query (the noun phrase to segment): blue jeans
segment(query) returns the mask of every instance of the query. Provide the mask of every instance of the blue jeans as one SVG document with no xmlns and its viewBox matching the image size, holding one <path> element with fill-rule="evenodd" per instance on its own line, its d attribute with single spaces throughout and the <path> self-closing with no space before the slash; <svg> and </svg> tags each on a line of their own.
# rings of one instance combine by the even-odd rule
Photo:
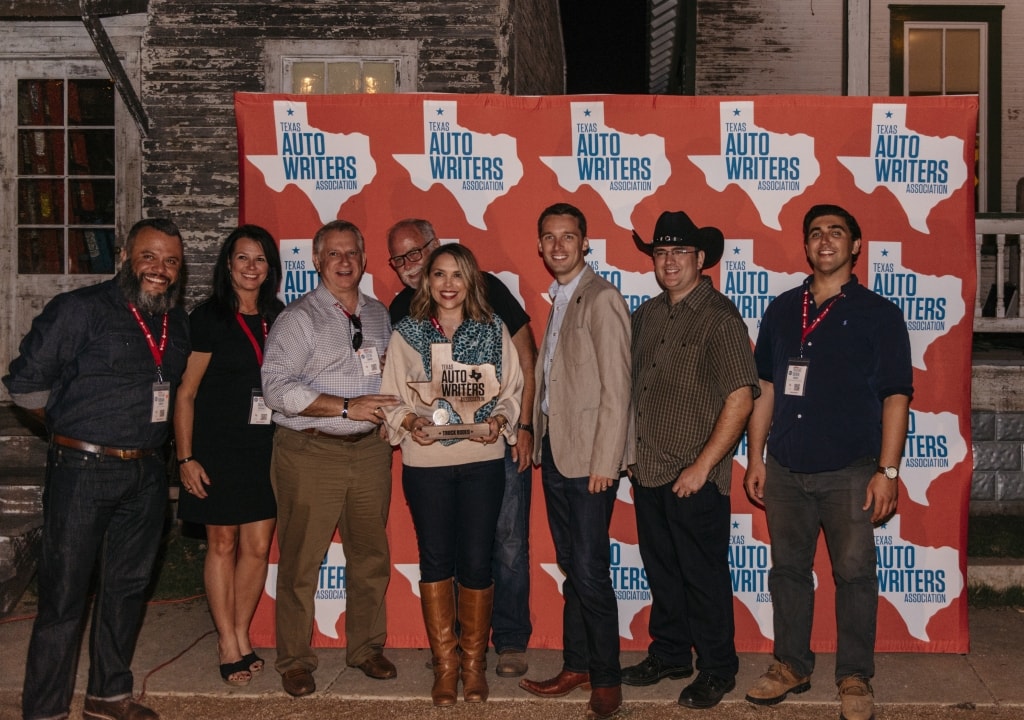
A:
<svg viewBox="0 0 1024 720">
<path fill-rule="evenodd" d="M 76 667 L 92 572 L 99 558 L 98 581 L 93 607 L 90 641 L 90 664 L 87 695 L 102 699 L 119 699 L 133 694 L 133 677 L 130 666 L 143 613 L 144 599 L 163 530 L 167 496 L 166 470 L 160 453 L 136 460 L 123 460 L 50 445 L 46 481 L 43 497 L 44 521 L 38 572 L 39 604 L 29 646 L 23 692 L 23 716 L 28 720 L 67 715 L 74 688 Z"/>
<path fill-rule="evenodd" d="M 532 632 L 530 612 L 529 519 L 532 490 L 532 468 L 520 473 L 508 447 L 505 456 L 505 489 L 495 537 L 492 560 L 492 569 L 495 587 L 492 621 L 492 643 L 498 653 L 508 650 L 526 651 Z"/>
<path fill-rule="evenodd" d="M 496 460 L 437 467 L 415 467 L 403 465 L 403 488 L 415 528 L 419 550 L 421 582 L 430 583 L 455 577 L 457 568 L 459 583 L 466 588 L 481 590 L 492 586 L 491 559 L 496 527 L 504 489 L 503 460 Z"/>
<path fill-rule="evenodd" d="M 824 530 L 836 588 L 835 613 L 837 624 L 836 681 L 855 674 L 868 679 L 873 678 L 878 594 L 875 547 L 870 508 L 862 511 L 867 486 L 878 463 L 873 459 L 866 459 L 841 470 L 809 474 L 791 472 L 768 455 L 764 500 L 771 543 L 772 568 L 769 574 L 769 587 L 773 600 L 774 656 L 792 666 L 799 675 L 808 676 L 813 672 L 815 656 L 809 647 L 814 608 L 813 564 L 819 531 Z"/>
<path fill-rule="evenodd" d="M 567 478 L 559 473 L 553 461 L 549 439 L 544 437 L 542 449 L 542 476 L 549 523 L 558 563 L 565 575 L 563 586 L 563 670 L 590 674 L 592 687 L 612 687 L 621 684 L 619 657 L 618 607 L 610 577 L 610 555 L 609 526 L 616 498 L 615 487 L 592 495 L 588 489 L 589 477 Z"/>
<path fill-rule="evenodd" d="M 738 659 L 734 644 L 733 596 L 728 554 L 729 548 L 731 511 L 729 497 L 720 493 L 714 483 L 708 482 L 693 496 L 682 499 L 674 494 L 671 482 L 653 488 L 633 485 L 639 546 L 653 598 L 649 622 L 650 653 L 674 666 L 689 666 L 692 662 L 691 647 L 696 649 L 698 670 L 726 680 L 734 678 L 738 671 Z"/>
</svg>

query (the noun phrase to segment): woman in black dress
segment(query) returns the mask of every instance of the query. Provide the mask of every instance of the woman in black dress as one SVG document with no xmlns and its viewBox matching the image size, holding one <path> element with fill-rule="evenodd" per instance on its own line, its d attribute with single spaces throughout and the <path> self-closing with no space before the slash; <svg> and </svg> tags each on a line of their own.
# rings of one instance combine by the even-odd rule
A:
<svg viewBox="0 0 1024 720">
<path fill-rule="evenodd" d="M 284 305 L 276 296 L 282 273 L 278 249 L 272 236 L 263 228 L 247 224 L 234 231 L 223 244 L 213 273 L 213 296 L 195 308 L 190 317 L 192 350 L 176 399 L 173 421 L 183 494 L 179 499 L 179 515 L 183 520 L 205 524 L 208 544 L 204 575 L 209 607 L 219 636 L 218 645 L 221 677 L 230 684 L 245 685 L 265 662 L 253 652 L 248 632 L 267 574 L 269 549 L 276 522 L 276 506 L 269 475 L 273 428 L 261 391 L 260 370 L 268 329 Z"/>
</svg>

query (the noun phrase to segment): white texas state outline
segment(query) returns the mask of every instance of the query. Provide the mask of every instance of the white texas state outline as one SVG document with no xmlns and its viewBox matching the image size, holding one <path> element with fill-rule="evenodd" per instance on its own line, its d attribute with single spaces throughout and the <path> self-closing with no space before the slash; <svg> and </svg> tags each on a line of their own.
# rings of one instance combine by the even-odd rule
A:
<svg viewBox="0 0 1024 720">
<path fill-rule="evenodd" d="M 876 242 L 868 242 L 868 262 L 867 287 L 900 307 L 910 335 L 912 362 L 913 366 L 923 370 L 927 369 L 924 357 L 929 346 L 945 335 L 965 317 L 966 308 L 962 295 L 962 280 L 954 275 L 936 276 L 918 273 L 902 265 L 902 242 Z"/>
<path fill-rule="evenodd" d="M 313 264 L 312 239 L 281 239 L 280 244 L 280 251 L 283 269 L 283 276 L 278 296 L 286 304 L 294 301 L 315 289 L 319 284 L 319 276 Z M 360 280 L 359 289 L 365 296 L 377 299 L 374 289 L 374 276 L 366 271 Z"/>
<path fill-rule="evenodd" d="M 327 599 L 314 598 L 314 621 L 320 633 L 333 639 L 339 639 L 337 624 L 347 608 L 347 597 Z M 346 560 L 342 543 L 332 541 L 321 565 L 346 567 Z M 278 563 L 270 563 L 264 587 L 266 593 L 272 598 L 276 599 L 278 568 Z M 319 581 L 317 585 L 319 591 Z"/>
<path fill-rule="evenodd" d="M 662 292 L 653 271 L 645 272 L 636 272 L 622 269 L 608 263 L 606 251 L 607 240 L 602 239 L 588 239 L 590 251 L 585 257 L 586 262 L 596 274 L 613 284 L 621 293 L 630 312 L 635 311 L 642 303 Z M 542 292 L 540 297 L 550 305 L 551 298 L 548 292 Z"/>
<path fill-rule="evenodd" d="M 642 574 L 643 564 L 640 556 L 639 545 L 622 542 L 612 537 L 609 542 L 609 551 L 618 559 L 618 563 L 611 565 L 610 572 L 614 589 L 617 594 L 617 600 L 619 635 L 624 638 L 633 639 L 631 625 L 636 615 L 645 607 L 650 605 L 652 601 L 649 589 L 621 588 L 621 581 Z M 563 593 L 564 574 L 557 563 L 541 563 L 541 567 L 556 583 L 559 594 Z M 620 599 L 618 593 L 627 594 L 636 594 L 637 598 Z"/>
<path fill-rule="evenodd" d="M 359 133 L 329 133 L 309 124 L 305 102 L 279 100 L 273 102 L 275 131 L 277 139 L 277 155 L 248 155 L 244 157 L 263 173 L 265 185 L 276 192 L 282 192 L 287 185 L 295 185 L 309 198 L 323 223 L 335 220 L 340 209 L 348 199 L 362 191 L 376 176 L 376 164 L 370 152 L 369 136 Z"/>
<path fill-rule="evenodd" d="M 763 224 L 777 230 L 781 229 L 779 218 L 782 209 L 789 201 L 805 192 L 819 178 L 820 166 L 814 154 L 815 145 L 814 138 L 805 134 L 785 134 L 771 131 L 754 124 L 754 101 L 728 101 L 720 103 L 720 155 L 689 155 L 689 159 L 703 171 L 709 186 L 721 193 L 729 184 L 735 184 L 748 195 L 759 213 Z"/>
<path fill-rule="evenodd" d="M 423 105 L 424 154 L 396 154 L 392 157 L 409 172 L 412 183 L 421 190 L 427 191 L 435 184 L 439 184 L 451 193 L 461 208 L 469 225 L 487 230 L 483 215 L 493 201 L 504 195 L 522 179 L 523 167 L 519 157 L 516 137 L 505 134 L 488 134 L 475 131 L 458 124 L 458 101 L 424 100 Z"/>
<path fill-rule="evenodd" d="M 908 497 L 916 503 L 925 506 L 929 505 L 928 493 L 933 483 L 946 472 L 966 458 L 968 450 L 966 441 L 960 431 L 960 422 L 957 414 L 950 412 L 933 413 L 911 410 L 909 414 L 908 431 L 900 473 L 900 478 L 906 488 Z"/>
<path fill-rule="evenodd" d="M 806 273 L 790 273 L 773 271 L 757 264 L 754 259 L 754 239 L 727 239 L 722 261 L 719 266 L 718 287 L 737 307 L 748 329 L 748 334 L 752 342 L 756 341 L 763 314 L 769 303 L 782 293 L 799 285 L 806 277 Z"/>
<path fill-rule="evenodd" d="M 652 134 L 639 135 L 620 132 L 605 124 L 605 107 L 603 101 L 570 102 L 570 119 L 573 149 L 570 156 L 541 156 L 540 160 L 554 172 L 560 185 L 570 192 L 576 192 L 581 185 L 589 186 L 603 199 L 615 223 L 623 228 L 632 229 L 632 215 L 635 207 L 666 183 L 671 174 L 671 164 L 666 154 L 664 137 Z"/>
<path fill-rule="evenodd" d="M 873 105 L 869 152 L 867 156 L 838 156 L 837 160 L 850 171 L 858 188 L 868 194 L 881 187 L 892 193 L 905 212 L 911 227 L 923 233 L 929 232 L 927 220 L 932 209 L 963 186 L 968 177 L 968 170 L 963 160 L 964 141 L 957 137 L 935 137 L 915 132 L 906 125 L 907 105 L 900 103 L 879 103 Z"/>
<path fill-rule="evenodd" d="M 948 546 L 935 547 L 913 544 L 901 536 L 901 518 L 898 514 L 874 531 L 878 566 L 879 597 L 890 603 L 896 610 L 904 622 L 910 635 L 922 641 L 928 641 L 927 624 L 936 613 L 949 605 L 962 594 L 965 582 L 959 567 L 959 550 Z"/>
<path fill-rule="evenodd" d="M 733 594 L 750 612 L 763 636 L 773 640 L 773 606 L 768 587 L 768 576 L 771 566 L 770 545 L 755 538 L 752 532 L 752 515 L 733 513 L 731 517 L 729 560 Z M 817 576 L 815 572 L 813 585 L 817 588 Z"/>
</svg>

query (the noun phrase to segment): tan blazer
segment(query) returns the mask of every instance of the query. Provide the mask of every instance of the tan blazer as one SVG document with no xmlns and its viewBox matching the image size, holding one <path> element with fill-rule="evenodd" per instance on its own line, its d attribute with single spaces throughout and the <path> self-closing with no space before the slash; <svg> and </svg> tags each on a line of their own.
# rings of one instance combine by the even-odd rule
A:
<svg viewBox="0 0 1024 720">
<path fill-rule="evenodd" d="M 535 368 L 536 392 L 533 411 L 537 442 L 534 446 L 534 463 L 541 462 L 541 438 L 549 434 L 555 466 L 565 477 L 586 477 L 592 475 L 617 478 L 621 472 L 629 417 L 630 393 L 630 321 L 626 304 L 619 290 L 585 266 L 582 277 L 567 307 L 552 361 L 549 378 L 543 374 L 548 342 L 546 329 Z M 545 386 L 549 393 L 549 414 L 543 414 L 541 403 Z"/>
</svg>

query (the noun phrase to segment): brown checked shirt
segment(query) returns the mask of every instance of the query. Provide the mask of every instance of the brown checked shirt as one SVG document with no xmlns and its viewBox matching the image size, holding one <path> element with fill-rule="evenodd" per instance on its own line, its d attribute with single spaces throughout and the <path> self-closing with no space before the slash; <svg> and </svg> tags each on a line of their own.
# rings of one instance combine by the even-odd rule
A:
<svg viewBox="0 0 1024 720">
<path fill-rule="evenodd" d="M 634 479 L 643 487 L 658 487 L 675 481 L 681 471 L 696 459 L 713 429 L 727 397 L 741 387 L 752 386 L 755 398 L 761 393 L 746 326 L 733 303 L 715 288 L 705 275 L 695 289 L 675 305 L 670 304 L 665 292 L 644 303 L 632 316 L 632 421 L 627 454 Z M 733 453 L 729 453 L 715 467 L 709 476 L 722 494 L 729 494 Z"/>
</svg>

